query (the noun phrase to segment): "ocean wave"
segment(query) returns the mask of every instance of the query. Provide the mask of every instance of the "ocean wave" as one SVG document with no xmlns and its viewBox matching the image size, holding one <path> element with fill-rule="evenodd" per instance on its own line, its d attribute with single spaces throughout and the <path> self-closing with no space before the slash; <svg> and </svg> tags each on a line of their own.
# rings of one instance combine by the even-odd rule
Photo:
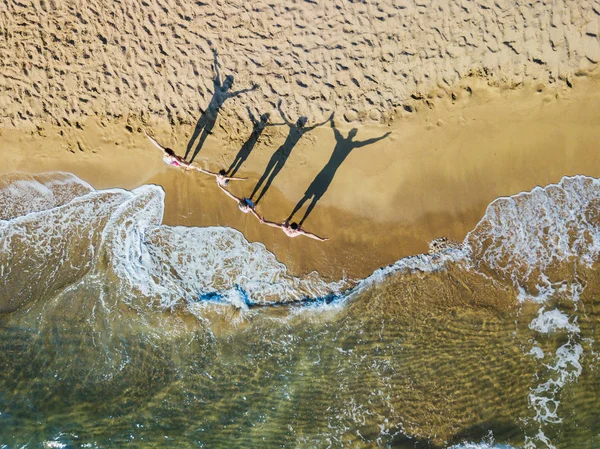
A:
<svg viewBox="0 0 600 449">
<path fill-rule="evenodd" d="M 140 296 L 147 298 L 149 304 L 165 308 L 202 301 L 227 304 L 244 308 L 316 301 L 330 301 L 339 296 L 349 286 L 349 281 L 325 282 L 315 272 L 301 278 L 289 275 L 286 268 L 261 243 L 249 243 L 240 232 L 229 228 L 186 228 L 161 225 L 164 208 L 164 191 L 158 186 L 143 186 L 131 191 L 112 189 L 96 191 L 73 176 L 59 174 L 35 177 L 14 176 L 4 182 L 2 201 L 9 205 L 20 200 L 26 205 L 5 208 L 5 219 L 0 220 L 0 272 L 6 288 L 0 294 L 1 310 L 8 311 L 59 292 L 68 285 L 78 282 L 90 271 L 117 281 L 114 295 L 127 303 L 139 302 Z"/>
<path fill-rule="evenodd" d="M 520 299 L 538 298 L 542 302 L 554 292 L 553 284 L 569 280 L 561 269 L 565 263 L 591 265 L 597 260 L 600 249 L 600 180 L 584 176 L 562 177 L 560 182 L 543 188 L 537 187 L 529 192 L 523 192 L 510 197 L 498 198 L 489 205 L 485 214 L 473 231 L 468 234 L 464 242 L 475 269 L 487 272 L 511 282 L 521 290 Z"/>
<path fill-rule="evenodd" d="M 461 245 L 447 249 L 439 254 L 411 256 L 380 269 L 361 281 L 324 282 L 315 272 L 300 278 L 289 275 L 286 268 L 261 243 L 249 243 L 238 231 L 221 227 L 199 228 L 161 226 L 165 194 L 159 186 L 143 186 L 131 191 L 113 189 L 97 191 L 73 175 L 62 172 L 38 175 L 6 174 L 0 181 L 0 204 L 3 216 L 0 222 L 0 246 L 5 250 L 0 272 L 9 282 L 52 284 L 50 279 L 41 278 L 51 270 L 55 275 L 63 270 L 86 271 L 101 254 L 103 262 L 121 280 L 123 292 L 132 291 L 150 298 L 164 308 L 201 301 L 234 305 L 243 308 L 268 305 L 297 304 L 326 304 L 351 298 L 388 276 L 401 272 L 429 272 L 443 269 L 450 263 L 464 262 L 473 269 L 513 283 L 522 293 L 521 298 L 537 297 L 541 302 L 554 292 L 554 283 L 566 281 L 562 273 L 557 275 L 557 263 L 573 262 L 589 265 L 597 259 L 600 248 L 600 181 L 583 176 L 565 177 L 557 184 L 497 200 L 491 203 L 482 219 Z M 39 289 L 25 289 L 16 303 L 26 302 L 39 294 Z M 19 263 L 33 263 L 32 277 L 24 276 Z M 82 252 L 77 267 L 73 267 L 74 251 Z M 5 256 L 22 252 L 29 257 Z M 68 275 L 57 278 L 78 278 Z"/>
<path fill-rule="evenodd" d="M 450 447 L 447 449 L 516 449 L 512 446 L 501 444 L 496 444 L 484 442 L 477 443 L 471 442 L 465 442 Z"/>
<path fill-rule="evenodd" d="M 555 447 L 545 431 L 551 425 L 561 423 L 560 408 L 562 392 L 567 385 L 577 381 L 582 371 L 583 347 L 579 344 L 581 328 L 578 324 L 578 302 L 584 288 L 579 278 L 579 268 L 589 269 L 597 262 L 600 251 L 600 180 L 584 176 L 562 177 L 559 183 L 541 187 L 509 197 L 497 199 L 489 205 L 483 218 L 463 241 L 471 267 L 496 279 L 507 282 L 517 289 L 519 301 L 533 301 L 540 304 L 537 316 L 532 319 L 528 327 L 536 336 L 528 353 L 538 361 L 539 369 L 533 380 L 528 397 L 535 429 L 525 435 L 525 448 Z M 539 345 L 537 339 L 552 340 L 559 331 L 569 339 L 552 353 L 545 353 Z M 558 306 L 548 307 L 555 302 Z"/>
<path fill-rule="evenodd" d="M 10 175 L 0 181 L 0 278 L 5 289 L 0 290 L 0 312 L 33 309 L 43 315 L 48 328 L 64 319 L 95 320 L 104 326 L 90 326 L 89 339 L 111 338 L 116 348 L 106 359 L 113 370 L 103 372 L 117 373 L 128 361 L 128 351 L 119 349 L 129 329 L 110 329 L 110 319 L 114 315 L 142 309 L 163 312 L 183 307 L 200 318 L 208 307 L 224 305 L 245 310 L 287 305 L 291 313 L 318 313 L 342 307 L 350 300 L 368 297 L 367 290 L 396 274 L 430 273 L 444 270 L 453 264 L 463 270 L 473 270 L 521 292 L 517 300 L 533 299 L 540 303 L 537 314 L 521 328 L 531 334 L 531 346 L 523 350 L 537 365 L 528 394 L 530 417 L 521 417 L 528 426 L 525 437 L 526 447 L 553 447 L 545 429 L 562 421 L 560 403 L 564 387 L 580 378 L 584 356 L 577 305 L 584 288 L 577 276 L 577 266 L 589 267 L 598 260 L 600 237 L 600 181 L 582 176 L 561 179 L 560 183 L 492 202 L 481 221 L 460 245 L 451 246 L 437 254 L 425 254 L 404 258 L 360 281 L 325 282 L 316 272 L 296 278 L 260 243 L 249 243 L 239 231 L 223 227 L 193 228 L 162 225 L 165 195 L 160 186 L 146 185 L 129 191 L 120 189 L 97 190 L 70 174 Z M 464 442 L 451 449 L 510 448 L 490 442 Z M 132 329 L 141 321 L 151 321 L 148 313 L 126 315 Z M 552 345 L 558 334 L 560 345 Z"/>
<path fill-rule="evenodd" d="M 34 212 L 45 210 L 65 204 L 80 196 L 90 193 L 95 190 L 89 184 L 70 173 L 55 172 L 33 175 L 22 173 L 13 173 L 0 176 L 0 220 L 7 220 Z"/>
</svg>

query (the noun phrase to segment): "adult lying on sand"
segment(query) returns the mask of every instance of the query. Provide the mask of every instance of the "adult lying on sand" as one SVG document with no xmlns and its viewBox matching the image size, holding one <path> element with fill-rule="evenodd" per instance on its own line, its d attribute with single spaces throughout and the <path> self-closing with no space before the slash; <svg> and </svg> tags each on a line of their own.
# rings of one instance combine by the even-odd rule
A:
<svg viewBox="0 0 600 449">
<path fill-rule="evenodd" d="M 319 241 L 323 241 L 330 240 L 327 238 L 323 238 L 304 230 L 295 222 L 290 224 L 289 221 L 285 221 L 281 224 L 265 220 L 259 216 L 259 220 L 261 224 L 265 224 L 272 227 L 281 228 L 288 237 L 293 238 L 303 235 L 314 239 Z"/>
<path fill-rule="evenodd" d="M 226 176 L 226 172 L 222 169 L 217 173 L 212 172 L 193 165 L 181 157 L 175 154 L 171 148 L 165 148 L 158 143 L 157 141 L 147 134 L 144 129 L 144 133 L 149 140 L 164 153 L 163 160 L 168 164 L 177 167 L 185 168 L 185 170 L 195 170 L 215 177 L 218 184 L 224 186 L 228 184 L 230 180 L 244 180 L 247 178 L 230 177 Z"/>
<path fill-rule="evenodd" d="M 219 186 L 223 192 L 232 199 L 238 203 L 238 208 L 244 213 L 252 213 L 259 221 L 264 222 L 263 218 L 259 216 L 255 210 L 255 206 L 253 202 L 248 198 L 240 198 L 234 195 L 226 189 L 221 185 L 219 183 Z"/>
</svg>

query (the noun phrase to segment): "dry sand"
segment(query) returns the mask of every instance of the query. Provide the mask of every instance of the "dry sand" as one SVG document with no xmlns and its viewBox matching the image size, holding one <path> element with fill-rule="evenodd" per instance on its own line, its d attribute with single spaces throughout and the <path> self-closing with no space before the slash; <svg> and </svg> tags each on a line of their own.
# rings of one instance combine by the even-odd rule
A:
<svg viewBox="0 0 600 449">
<path fill-rule="evenodd" d="M 416 98 L 440 86 L 451 93 L 455 83 L 468 74 L 479 74 L 491 82 L 513 85 L 529 80 L 545 83 L 566 83 L 575 73 L 587 71 L 600 61 L 599 23 L 600 0 L 558 0 L 550 2 L 495 0 L 401 0 L 348 2 L 340 0 L 273 1 L 217 0 L 183 2 L 175 0 L 26 0 L 9 0 L 0 4 L 0 45 L 1 77 L 0 124 L 7 127 L 51 121 L 68 125 L 89 116 L 136 118 L 151 121 L 161 119 L 173 124 L 193 124 L 212 96 L 212 48 L 219 50 L 223 74 L 234 74 L 239 89 L 256 84 L 260 89 L 229 102 L 223 111 L 222 124 L 230 133 L 243 133 L 248 123 L 245 105 L 250 104 L 262 113 L 273 109 L 279 99 L 283 99 L 291 115 L 320 120 L 335 110 L 340 118 L 386 120 L 399 110 L 414 108 Z"/>
<path fill-rule="evenodd" d="M 540 3 L 477 0 L 431 2 L 427 0 L 347 3 L 339 1 L 261 2 L 46 1 L 12 2 L 0 4 L 0 139 L 2 158 L 0 172 L 61 170 L 75 173 L 98 188 L 158 183 L 167 191 L 166 224 L 232 226 L 242 231 L 250 241 L 261 241 L 296 273 L 316 269 L 326 276 L 362 276 L 401 257 L 426 251 L 430 240 L 444 236 L 459 240 L 478 222 L 492 199 L 556 181 L 562 176 L 581 173 L 599 177 L 600 92 L 596 66 L 600 58 L 600 1 L 557 1 L 550 6 Z M 351 151 L 304 227 L 332 240 L 323 244 L 304 238 L 291 239 L 239 212 L 234 203 L 219 192 L 212 178 L 168 167 L 138 129 L 147 128 L 162 143 L 183 154 L 195 124 L 213 94 L 212 48 L 218 49 L 222 75 L 234 74 L 236 90 L 258 84 L 258 89 L 227 101 L 196 162 L 212 171 L 228 166 L 251 131 L 246 106 L 258 114 L 271 111 L 273 121 L 280 121 L 275 106 L 280 99 L 292 120 L 306 114 L 310 125 L 336 111 L 335 125 L 344 137 L 356 126 L 358 142 L 392 132 L 385 140 Z M 328 123 L 303 136 L 257 209 L 271 221 L 285 219 L 330 157 L 336 141 Z M 274 151 L 284 142 L 288 127 L 267 127 L 240 173 L 250 178 L 230 187 L 238 195 L 249 195 Z"/>
</svg>

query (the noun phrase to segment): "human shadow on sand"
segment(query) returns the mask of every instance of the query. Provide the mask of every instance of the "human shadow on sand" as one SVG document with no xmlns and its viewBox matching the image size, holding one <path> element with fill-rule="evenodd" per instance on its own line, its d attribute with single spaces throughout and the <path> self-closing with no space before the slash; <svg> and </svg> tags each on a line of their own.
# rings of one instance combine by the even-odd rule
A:
<svg viewBox="0 0 600 449">
<path fill-rule="evenodd" d="M 218 60 L 218 54 L 216 50 L 213 50 L 214 57 L 213 68 L 215 76 L 213 81 L 214 89 L 213 95 L 209 104 L 197 123 L 193 134 L 188 143 L 185 155 L 186 161 L 190 154 L 196 140 L 198 140 L 190 160 L 190 164 L 201 149 L 206 139 L 212 132 L 221 109 L 226 100 L 257 89 L 256 85 L 249 89 L 244 89 L 237 91 L 231 91 L 234 81 L 233 75 L 227 75 L 222 82 L 221 77 Z"/>
<path fill-rule="evenodd" d="M 349 131 L 348 136 L 344 137 L 335 127 L 332 120 L 331 125 L 334 132 L 336 143 L 329 161 L 321 171 L 315 178 L 306 191 L 303 198 L 297 204 L 287 220 L 289 222 L 308 200 L 312 199 L 303 217 L 298 223 L 301 226 L 329 187 L 338 169 L 353 149 L 363 147 L 377 142 L 387 137 L 391 133 L 388 132 L 382 136 L 362 141 L 354 141 L 353 139 L 357 133 L 356 127 Z"/>
<path fill-rule="evenodd" d="M 280 101 L 278 104 L 278 110 L 285 123 L 289 128 L 289 132 L 284 143 L 276 150 L 269 161 L 263 174 L 257 183 L 250 197 L 252 200 L 264 183 L 264 186 L 254 202 L 256 205 L 269 189 L 273 181 L 284 166 L 292 151 L 303 135 L 317 127 L 322 126 L 333 118 L 333 113 L 327 120 L 309 127 L 306 126 L 307 118 L 304 116 L 299 117 L 295 123 L 291 122 L 282 110 Z"/>
<path fill-rule="evenodd" d="M 279 126 L 285 123 L 269 123 L 270 113 L 265 113 L 261 115 L 259 119 L 256 118 L 249 107 L 247 107 L 248 114 L 253 125 L 252 131 L 249 137 L 239 151 L 234 160 L 226 172 L 228 176 L 234 176 L 249 156 L 265 128 L 269 126 Z"/>
</svg>

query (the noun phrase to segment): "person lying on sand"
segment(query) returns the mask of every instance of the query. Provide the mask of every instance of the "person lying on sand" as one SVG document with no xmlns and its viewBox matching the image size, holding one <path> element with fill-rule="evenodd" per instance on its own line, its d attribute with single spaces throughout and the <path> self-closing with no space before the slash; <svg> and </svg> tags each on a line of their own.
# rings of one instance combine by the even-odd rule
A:
<svg viewBox="0 0 600 449">
<path fill-rule="evenodd" d="M 252 213 L 258 220 L 262 222 L 263 218 L 259 216 L 255 210 L 255 206 L 253 202 L 248 198 L 239 198 L 234 195 L 226 189 L 219 183 L 219 188 L 228 196 L 237 202 L 238 202 L 238 208 L 244 213 Z"/>
<path fill-rule="evenodd" d="M 298 224 L 294 222 L 290 224 L 287 220 L 282 223 L 281 224 L 265 220 L 259 216 L 259 220 L 261 224 L 265 224 L 272 227 L 281 228 L 288 237 L 293 238 L 303 235 L 314 239 L 320 241 L 325 241 L 330 239 L 320 237 L 315 234 L 306 231 L 302 229 Z"/>
<path fill-rule="evenodd" d="M 216 173 L 192 165 L 179 156 L 175 154 L 173 150 L 169 148 L 165 148 L 158 143 L 157 141 L 147 134 L 144 129 L 144 133 L 149 140 L 164 153 L 163 160 L 168 164 L 177 167 L 185 168 L 185 170 L 195 170 L 215 177 L 218 184 L 224 186 L 228 184 L 230 180 L 244 180 L 247 178 L 230 177 L 226 176 L 225 170 L 222 170 Z"/>
<path fill-rule="evenodd" d="M 202 169 L 202 168 L 193 166 L 195 169 L 201 172 L 215 177 L 216 181 L 219 186 L 225 186 L 232 180 L 245 180 L 248 178 L 243 178 L 226 176 L 226 171 L 222 169 L 217 173 Z"/>
<path fill-rule="evenodd" d="M 156 140 L 146 133 L 145 129 L 144 131 L 143 131 L 145 135 L 153 144 L 155 146 L 163 152 L 163 158 L 164 162 L 170 165 L 177 167 L 181 167 L 187 169 L 185 170 L 196 169 L 181 157 L 175 154 L 175 152 L 170 148 L 166 148 L 159 144 Z"/>
</svg>

